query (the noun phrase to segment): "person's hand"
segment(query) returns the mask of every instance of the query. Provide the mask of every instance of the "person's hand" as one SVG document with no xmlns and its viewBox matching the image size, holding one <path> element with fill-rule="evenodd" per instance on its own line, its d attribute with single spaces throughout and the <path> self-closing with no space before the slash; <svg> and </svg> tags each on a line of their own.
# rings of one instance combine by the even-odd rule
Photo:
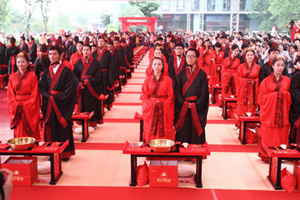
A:
<svg viewBox="0 0 300 200">
<path fill-rule="evenodd" d="M 10 195 L 13 187 L 12 182 L 13 176 L 13 172 L 7 169 L 0 169 L 0 173 L 1 171 L 4 175 L 4 181 L 3 188 L 5 200 L 9 200 Z"/>
<path fill-rule="evenodd" d="M 189 103 L 188 106 L 188 108 L 191 108 L 192 107 L 192 103 Z"/>
</svg>

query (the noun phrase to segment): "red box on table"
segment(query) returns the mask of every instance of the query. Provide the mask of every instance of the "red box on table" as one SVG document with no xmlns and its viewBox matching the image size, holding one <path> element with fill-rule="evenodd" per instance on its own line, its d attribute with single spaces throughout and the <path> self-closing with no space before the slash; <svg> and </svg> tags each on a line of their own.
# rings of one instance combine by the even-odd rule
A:
<svg viewBox="0 0 300 200">
<path fill-rule="evenodd" d="M 149 183 L 150 187 L 178 187 L 178 161 L 176 160 L 171 160 L 167 161 L 163 160 L 151 160 L 149 168 Z"/>
<path fill-rule="evenodd" d="M 7 160 L 2 164 L 1 163 L 1 168 L 5 168 L 8 169 L 14 173 L 12 182 L 14 187 L 15 186 L 31 186 L 35 181 L 38 177 L 37 162 L 37 158 L 35 157 L 11 157 Z"/>
</svg>

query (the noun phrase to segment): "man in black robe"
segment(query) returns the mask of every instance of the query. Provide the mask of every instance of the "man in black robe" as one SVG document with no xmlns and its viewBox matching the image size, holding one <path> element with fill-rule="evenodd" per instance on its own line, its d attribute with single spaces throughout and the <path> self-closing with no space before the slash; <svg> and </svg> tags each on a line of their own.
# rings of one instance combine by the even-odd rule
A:
<svg viewBox="0 0 300 200">
<path fill-rule="evenodd" d="M 297 71 L 292 78 L 291 83 L 290 91 L 292 100 L 292 104 L 291 106 L 289 119 L 291 124 L 291 128 L 290 137 L 289 136 L 290 143 L 295 143 L 299 144 L 300 140 L 300 89 L 299 91 L 300 85 L 300 71 Z"/>
<path fill-rule="evenodd" d="M 16 57 L 17 55 L 20 51 L 20 49 L 15 45 L 16 39 L 13 37 L 11 37 L 10 40 L 10 45 L 6 48 L 5 55 L 6 59 L 8 62 L 8 74 L 11 75 L 9 74 L 13 73 L 17 71 L 16 61 Z"/>
<path fill-rule="evenodd" d="M 114 86 L 113 73 L 112 56 L 109 50 L 106 49 L 106 42 L 104 38 L 100 37 L 98 40 L 98 44 L 99 48 L 93 53 L 93 57 L 98 60 L 102 74 L 102 89 L 101 93 L 105 96 L 108 95 L 107 99 L 104 101 L 104 105 L 105 103 L 108 110 L 112 107 L 113 97 L 113 88 Z"/>
<path fill-rule="evenodd" d="M 180 71 L 176 78 L 175 97 L 175 117 L 176 141 L 185 142 L 192 144 L 203 144 L 206 142 L 205 133 L 205 129 L 209 104 L 209 98 L 208 83 L 206 74 L 197 64 L 197 60 L 199 56 L 199 52 L 195 49 L 189 49 L 186 53 L 186 59 L 187 65 L 185 70 Z"/>
<path fill-rule="evenodd" d="M 30 37 L 29 42 L 29 49 L 30 61 L 33 65 L 34 64 L 37 57 L 37 46 L 33 37 Z"/>
<path fill-rule="evenodd" d="M 127 33 L 125 37 L 126 38 L 124 42 L 125 44 L 126 42 L 126 48 L 124 48 L 126 57 L 129 64 L 132 65 L 133 65 L 132 61 L 133 55 L 134 57 L 133 53 L 134 43 L 131 39 L 129 33 Z"/>
<path fill-rule="evenodd" d="M 120 77 L 122 78 L 123 76 L 125 77 L 124 71 L 125 67 L 125 55 L 124 48 L 120 45 L 119 40 L 119 38 L 115 38 L 113 42 L 114 49 L 113 52 L 112 56 L 113 62 L 115 69 L 115 75 L 114 80 L 118 82 L 118 86 L 115 89 L 115 93 L 118 94 L 121 92 L 121 82 L 122 84 Z M 125 79 L 124 77 L 123 80 Z"/>
<path fill-rule="evenodd" d="M 6 46 L 2 43 L 0 41 L 0 75 L 2 75 L 7 74 L 8 70 L 7 61 L 5 56 Z M 7 78 L 4 80 L 7 81 Z"/>
<path fill-rule="evenodd" d="M 62 142 L 69 141 L 69 144 L 64 151 L 62 155 L 62 159 L 67 162 L 71 156 L 71 155 L 75 155 L 74 139 L 73 139 L 71 118 L 73 113 L 75 104 L 76 96 L 76 90 L 75 83 L 73 78 L 73 74 L 69 68 L 62 64 L 60 60 L 61 50 L 56 46 L 51 46 L 49 49 L 49 58 L 51 62 L 51 65 L 43 71 L 42 78 L 39 84 L 40 92 L 42 95 L 42 105 L 41 109 L 43 113 L 45 125 L 45 138 L 44 136 L 46 142 L 56 142 L 54 141 Z"/>
<path fill-rule="evenodd" d="M 186 60 L 184 56 L 184 45 L 181 43 L 177 44 L 176 43 L 175 49 L 175 53 L 169 58 L 168 67 L 169 67 L 168 70 L 169 76 L 173 81 L 173 88 L 175 91 L 176 82 L 176 80 L 175 82 L 177 76 L 180 71 L 185 69 L 186 65 Z"/>
<path fill-rule="evenodd" d="M 27 43 L 25 42 L 25 38 L 26 37 L 22 36 L 20 38 L 20 43 L 19 47 L 20 51 L 24 51 L 28 53 L 29 50 L 28 47 Z"/>
<path fill-rule="evenodd" d="M 101 103 L 100 98 L 102 87 L 101 83 L 102 81 L 101 70 L 98 61 L 92 57 L 91 52 L 91 48 L 87 43 L 83 47 L 83 58 L 77 61 L 75 65 L 73 70 L 75 83 L 76 83 L 77 89 L 78 105 L 77 112 L 90 112 L 94 111 L 94 114 L 90 120 L 89 118 L 89 126 L 96 127 L 98 123 L 101 124 L 103 123 L 103 119 Z"/>
</svg>

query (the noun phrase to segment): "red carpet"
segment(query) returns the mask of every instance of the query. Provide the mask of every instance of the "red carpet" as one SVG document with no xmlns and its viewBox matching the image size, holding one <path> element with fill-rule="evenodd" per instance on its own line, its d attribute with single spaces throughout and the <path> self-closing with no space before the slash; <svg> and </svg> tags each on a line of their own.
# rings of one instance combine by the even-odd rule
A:
<svg viewBox="0 0 300 200">
<path fill-rule="evenodd" d="M 104 123 L 136 123 L 140 121 L 139 119 L 135 119 L 131 118 L 133 119 L 127 118 L 129 119 L 119 118 L 106 118 L 105 120 L 104 118 Z M 233 120 L 207 120 L 207 124 L 235 124 L 235 121 Z M 123 106 L 127 105 L 127 103 L 125 104 L 120 104 L 114 103 L 114 105 L 125 105 Z M 136 105 L 136 103 L 132 103 L 135 105 Z"/>
<path fill-rule="evenodd" d="M 113 105 L 116 105 L 121 106 L 119 105 L 123 106 L 121 105 L 126 106 L 140 106 L 143 104 L 141 103 L 126 103 L 118 102 L 114 102 Z"/>
<path fill-rule="evenodd" d="M 14 187 L 10 200 L 55 200 L 116 200 L 114 199 L 123 200 L 173 200 L 177 199 L 184 200 L 196 199 L 207 200 L 295 200 L 300 199 L 300 193 L 289 193 L 282 191 L 267 191 L 245 190 L 236 190 L 204 189 L 182 188 L 160 188 L 138 187 L 84 187 L 78 186 L 74 187 L 70 186 L 58 186 L 54 187 L 50 186 L 35 186 L 31 187 Z M 23 196 L 20 198 L 20 193 Z"/>
<path fill-rule="evenodd" d="M 211 152 L 231 152 L 240 153 L 244 152 L 249 153 L 257 153 L 258 151 L 258 146 L 256 145 L 242 145 L 244 146 L 238 145 L 208 145 Z M 124 144 L 122 143 L 75 143 L 75 149 L 80 150 L 123 150 Z"/>
</svg>

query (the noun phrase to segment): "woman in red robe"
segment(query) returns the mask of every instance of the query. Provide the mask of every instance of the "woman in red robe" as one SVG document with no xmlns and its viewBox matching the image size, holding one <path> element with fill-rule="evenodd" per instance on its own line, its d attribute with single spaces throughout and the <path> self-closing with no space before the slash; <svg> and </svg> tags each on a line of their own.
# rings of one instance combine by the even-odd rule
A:
<svg viewBox="0 0 300 200">
<path fill-rule="evenodd" d="M 201 68 L 205 73 L 206 71 L 207 77 L 211 75 L 212 65 L 212 64 L 215 60 L 215 52 L 210 43 L 209 39 L 205 39 L 205 44 L 203 52 L 203 65 L 200 65 Z"/>
<path fill-rule="evenodd" d="M 14 137 L 33 137 L 38 140 L 40 139 L 39 128 L 39 120 L 40 104 L 38 83 L 36 75 L 30 71 L 30 58 L 27 52 L 21 52 L 16 57 L 18 72 L 14 73 L 9 77 L 8 94 L 8 100 L 9 114 L 11 123 L 10 125 L 11 129 L 14 129 Z"/>
<path fill-rule="evenodd" d="M 289 139 L 289 129 L 290 125 L 289 120 L 289 112 L 291 103 L 290 86 L 291 80 L 287 77 L 282 74 L 284 67 L 284 59 L 278 55 L 273 63 L 273 71 L 268 77 L 263 80 L 259 86 L 259 91 L 258 102 L 260 106 L 260 116 L 261 126 L 260 131 L 261 143 L 269 147 L 279 146 L 282 144 L 288 145 Z M 259 157 L 264 161 L 268 162 L 268 155 L 260 147 Z"/>
<path fill-rule="evenodd" d="M 153 57 L 152 63 L 153 75 L 147 77 L 144 82 L 142 89 L 142 109 L 143 111 L 144 123 L 143 142 L 148 143 L 150 140 L 160 138 L 175 140 L 174 117 L 174 97 L 172 83 L 172 79 L 168 76 L 164 75 L 164 69 L 167 69 L 164 65 L 163 59 L 158 57 Z"/>
<path fill-rule="evenodd" d="M 162 58 L 164 63 L 164 75 L 168 75 L 168 66 L 166 58 L 163 54 L 162 48 L 158 47 L 156 47 L 154 51 L 154 56 L 152 57 L 150 57 L 150 62 L 151 64 L 154 57 L 157 57 Z M 149 64 L 148 68 L 146 70 L 146 75 L 149 76 L 153 75 L 152 65 L 150 64 Z"/>
<path fill-rule="evenodd" d="M 221 67 L 223 63 L 224 59 L 224 53 L 221 51 L 222 49 L 221 43 L 216 43 L 215 46 L 215 61 L 213 61 L 211 71 L 210 80 L 210 85 L 216 85 L 221 83 L 220 80 L 220 75 Z"/>
<path fill-rule="evenodd" d="M 232 95 L 236 96 L 236 71 L 240 64 L 240 61 L 238 57 L 237 56 L 239 52 L 239 48 L 236 44 L 231 47 L 231 56 L 230 56 L 226 58 L 225 59 L 222 66 L 221 73 L 222 93 L 222 97 L 229 97 Z"/>
<path fill-rule="evenodd" d="M 251 112 L 251 116 L 255 114 L 258 106 L 257 102 L 258 88 L 258 80 L 260 67 L 255 62 L 255 52 L 253 49 L 250 49 L 246 50 L 245 55 L 246 62 L 240 65 L 237 70 L 237 75 L 236 84 L 238 85 L 237 90 L 237 106 L 236 111 L 238 115 L 245 115 L 248 113 L 246 112 Z"/>
</svg>

